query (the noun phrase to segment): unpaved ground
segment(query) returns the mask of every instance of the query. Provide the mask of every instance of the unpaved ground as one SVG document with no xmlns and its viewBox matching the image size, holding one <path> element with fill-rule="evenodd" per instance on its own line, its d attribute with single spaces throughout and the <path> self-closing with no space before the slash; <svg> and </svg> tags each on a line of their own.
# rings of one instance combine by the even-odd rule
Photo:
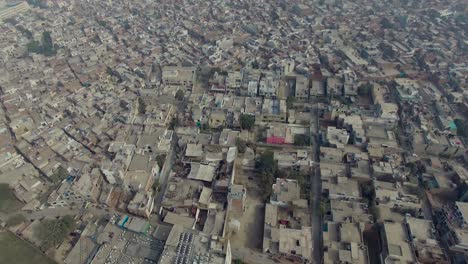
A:
<svg viewBox="0 0 468 264">
<path fill-rule="evenodd" d="M 240 166 L 236 168 L 236 174 L 235 184 L 243 184 L 247 189 L 247 193 L 245 210 L 243 214 L 236 217 L 241 223 L 239 231 L 231 235 L 231 247 L 236 248 L 246 248 L 262 250 L 263 236 L 264 218 L 265 208 L 264 203 L 260 198 L 258 185 L 255 179 L 256 175 L 251 172 L 244 172 Z"/>
</svg>

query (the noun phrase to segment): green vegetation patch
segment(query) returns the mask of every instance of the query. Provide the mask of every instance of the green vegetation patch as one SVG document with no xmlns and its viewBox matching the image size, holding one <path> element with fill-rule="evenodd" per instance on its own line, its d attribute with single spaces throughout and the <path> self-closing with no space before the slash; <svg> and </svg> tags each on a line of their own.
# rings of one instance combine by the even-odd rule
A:
<svg viewBox="0 0 468 264">
<path fill-rule="evenodd" d="M 59 166 L 53 173 L 50 178 L 53 183 L 59 183 L 63 180 L 67 178 L 68 174 L 68 171 L 64 168 L 61 166 Z"/>
<path fill-rule="evenodd" d="M 36 236 L 40 239 L 41 243 L 40 248 L 45 251 L 50 248 L 58 245 L 63 242 L 70 232 L 75 228 L 75 224 L 74 220 L 72 216 L 66 216 L 60 219 L 48 219 L 44 220 L 35 228 L 34 232 Z"/>
<path fill-rule="evenodd" d="M 53 264 L 56 263 L 49 259 L 45 256 L 37 249 L 28 243 L 18 238 L 9 232 L 0 232 L 0 263 L 31 264 L 29 263 L 40 264 Z"/>
<path fill-rule="evenodd" d="M 0 212 L 7 213 L 18 211 L 23 205 L 15 196 L 12 190 L 10 189 L 8 184 L 0 184 Z"/>
</svg>

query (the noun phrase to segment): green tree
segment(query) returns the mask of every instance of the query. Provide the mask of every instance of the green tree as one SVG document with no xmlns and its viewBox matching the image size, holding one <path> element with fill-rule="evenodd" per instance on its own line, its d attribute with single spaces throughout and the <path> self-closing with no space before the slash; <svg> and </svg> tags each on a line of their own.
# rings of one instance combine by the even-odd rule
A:
<svg viewBox="0 0 468 264">
<path fill-rule="evenodd" d="M 174 116 L 171 120 L 168 126 L 169 131 L 170 130 L 174 130 L 179 124 L 179 122 L 177 116 Z"/>
<path fill-rule="evenodd" d="M 65 179 L 69 174 L 67 170 L 61 166 L 59 166 L 53 173 L 50 178 L 54 183 L 58 183 Z"/>
<path fill-rule="evenodd" d="M 461 119 L 455 119 L 454 122 L 457 128 L 457 135 L 468 138 L 468 130 L 465 121 Z"/>
<path fill-rule="evenodd" d="M 395 18 L 398 23 L 399 24 L 401 28 L 406 28 L 408 19 L 408 16 L 401 15 L 397 15 L 399 16 L 395 16 L 397 17 Z"/>
<path fill-rule="evenodd" d="M 51 56 L 55 54 L 56 52 L 53 43 L 51 35 L 49 31 L 44 31 L 42 35 L 42 44 L 43 54 L 47 56 Z"/>
<path fill-rule="evenodd" d="M 145 114 L 146 112 L 146 105 L 144 101 L 141 97 L 138 97 L 138 113 L 141 114 Z"/>
<path fill-rule="evenodd" d="M 392 48 L 391 46 L 382 42 L 378 45 L 378 47 L 383 53 L 383 57 L 387 59 L 391 59 L 395 58 L 396 54 L 396 53 Z"/>
<path fill-rule="evenodd" d="M 271 194 L 271 190 L 274 179 L 279 176 L 279 172 L 277 163 L 274 159 L 274 154 L 270 151 L 264 151 L 260 156 L 257 161 L 257 168 L 259 172 L 260 176 L 261 184 L 261 194 L 263 199 L 267 199 Z"/>
<path fill-rule="evenodd" d="M 38 41 L 32 40 L 31 42 L 27 44 L 27 47 L 28 53 L 33 53 L 42 54 L 46 56 L 51 56 L 56 54 L 56 48 L 54 47 L 50 32 L 46 31 L 44 31 L 42 35 L 42 43 Z"/>
<path fill-rule="evenodd" d="M 305 146 L 310 145 L 311 141 L 310 140 L 310 136 L 302 134 L 296 134 L 294 137 L 294 145 L 299 146 Z"/>
<path fill-rule="evenodd" d="M 158 192 L 160 187 L 160 183 L 159 180 L 155 180 L 152 186 L 153 193 L 154 192 Z"/>
<path fill-rule="evenodd" d="M 127 30 L 131 29 L 131 27 L 128 20 L 126 20 L 123 22 L 123 26 L 125 30 Z"/>
<path fill-rule="evenodd" d="M 175 93 L 175 98 L 180 101 L 182 101 L 184 99 L 185 95 L 184 91 L 182 90 L 177 90 L 176 95 Z"/>
<path fill-rule="evenodd" d="M 256 60 L 254 60 L 251 64 L 252 68 L 255 69 L 259 69 L 259 62 Z"/>
<path fill-rule="evenodd" d="M 255 123 L 255 117 L 247 114 L 242 114 L 240 118 L 240 125 L 242 129 L 246 130 L 250 130 L 254 127 Z"/>
<path fill-rule="evenodd" d="M 240 138 L 237 138 L 236 141 L 236 146 L 240 154 L 241 153 L 245 153 L 247 146 L 246 142 Z"/>
<path fill-rule="evenodd" d="M 33 231 L 37 238 L 41 241 L 40 248 L 43 250 L 47 250 L 52 247 L 56 246 L 63 242 L 63 241 L 68 235 L 75 227 L 75 222 L 72 216 L 65 216 L 60 219 L 47 219 L 42 221 Z"/>
<path fill-rule="evenodd" d="M 157 163 L 160 168 L 162 168 L 166 160 L 166 155 L 160 154 L 161 155 L 157 155 L 156 158 Z"/>
<path fill-rule="evenodd" d="M 390 21 L 390 20 L 385 17 L 383 17 L 380 22 L 381 26 L 385 29 L 390 29 L 394 28 L 394 26 Z"/>
<path fill-rule="evenodd" d="M 40 43 L 40 42 L 34 40 L 27 44 L 27 47 L 28 53 L 34 53 L 41 54 L 42 52 L 42 47 Z"/>
<path fill-rule="evenodd" d="M 292 109 L 294 108 L 294 104 L 296 100 L 297 99 L 293 96 L 288 96 L 286 101 L 287 107 L 288 109 Z"/>
<path fill-rule="evenodd" d="M 358 95 L 363 96 L 369 96 L 371 93 L 373 86 L 372 84 L 368 83 L 367 83 L 359 86 L 357 91 Z"/>
</svg>

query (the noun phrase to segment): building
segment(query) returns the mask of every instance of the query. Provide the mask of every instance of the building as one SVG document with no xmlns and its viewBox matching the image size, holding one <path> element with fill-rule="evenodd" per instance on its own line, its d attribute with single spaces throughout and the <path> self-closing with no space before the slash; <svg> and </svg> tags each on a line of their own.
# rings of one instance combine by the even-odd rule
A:
<svg viewBox="0 0 468 264">
<path fill-rule="evenodd" d="M 287 121 L 287 109 L 286 102 L 285 100 L 269 99 L 264 99 L 261 115 L 261 120 L 264 122 L 280 122 L 282 123 Z"/>
<path fill-rule="evenodd" d="M 280 82 L 279 75 L 278 76 L 276 72 L 265 72 L 261 79 L 260 78 L 259 89 L 258 93 L 260 96 L 269 97 L 275 97 L 278 95 L 278 91 Z"/>
<path fill-rule="evenodd" d="M 298 76 L 296 77 L 295 92 L 295 97 L 299 100 L 308 100 L 309 98 L 309 81 L 307 77 L 303 76 Z"/>
<path fill-rule="evenodd" d="M 174 86 L 184 88 L 191 90 L 194 82 L 196 67 L 185 67 L 169 66 L 165 66 L 162 70 L 162 80 L 164 85 L 169 86 Z"/>
<path fill-rule="evenodd" d="M 327 141 L 330 145 L 335 146 L 338 148 L 344 148 L 344 146 L 348 143 L 350 136 L 349 132 L 345 129 L 337 129 L 336 127 L 330 126 L 327 128 L 326 139 Z"/>
<path fill-rule="evenodd" d="M 420 98 L 419 91 L 420 87 L 417 81 L 405 78 L 397 78 L 395 79 L 396 87 L 396 92 L 397 96 L 400 101 L 404 101 L 415 102 L 420 100 Z"/>
<path fill-rule="evenodd" d="M 246 190 L 244 186 L 242 185 L 234 184 L 230 187 L 228 195 L 228 202 L 230 206 L 231 210 L 232 210 L 237 213 L 241 213 L 244 211 L 246 203 Z"/>
<path fill-rule="evenodd" d="M 411 244 L 415 253 L 418 263 L 434 263 L 449 264 L 450 262 L 446 253 L 444 249 L 440 245 L 440 244 L 436 230 L 432 221 L 411 217 L 405 217 L 405 222 L 408 228 Z"/>
<path fill-rule="evenodd" d="M 153 210 L 154 205 L 154 201 L 153 196 L 151 192 L 138 192 L 130 202 L 127 207 L 127 210 L 132 214 L 144 217 L 149 218 Z"/>
<path fill-rule="evenodd" d="M 276 178 L 276 183 L 273 184 L 272 189 L 272 193 L 270 199 L 270 203 L 274 205 L 283 206 L 287 206 L 300 199 L 300 186 L 296 180 Z"/>
<path fill-rule="evenodd" d="M 381 231 L 382 248 L 381 259 L 386 263 L 414 263 L 416 260 L 414 253 L 411 246 L 409 242 L 408 231 L 404 223 L 396 222 L 384 222 L 383 227 Z"/>
<path fill-rule="evenodd" d="M 226 86 L 229 92 L 234 92 L 238 91 L 241 87 L 243 79 L 243 71 L 229 71 L 226 80 Z"/>
<path fill-rule="evenodd" d="M 366 264 L 370 263 L 368 253 L 367 247 L 364 243 L 363 234 L 364 224 L 349 222 L 338 223 L 334 222 L 328 222 L 324 231 L 323 240 L 324 238 L 324 263 L 329 264 L 341 263 L 362 264 Z"/>
</svg>

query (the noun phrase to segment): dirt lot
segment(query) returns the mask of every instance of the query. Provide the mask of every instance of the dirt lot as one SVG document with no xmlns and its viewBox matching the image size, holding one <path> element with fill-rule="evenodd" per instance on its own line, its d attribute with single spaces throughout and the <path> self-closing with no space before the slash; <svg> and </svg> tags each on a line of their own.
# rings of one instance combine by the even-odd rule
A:
<svg viewBox="0 0 468 264">
<path fill-rule="evenodd" d="M 53 264 L 54 262 L 45 256 L 38 250 L 26 242 L 16 237 L 11 233 L 3 231 L 0 231 L 0 263 L 31 264 L 29 263 L 40 264 Z"/>
<path fill-rule="evenodd" d="M 236 169 L 237 176 L 236 174 L 235 184 L 242 184 L 247 187 L 247 193 L 245 211 L 241 216 L 236 217 L 241 223 L 239 231 L 231 235 L 231 247 L 236 248 L 262 249 L 263 237 L 264 215 L 265 211 L 264 203 L 260 198 L 258 185 L 254 178 L 256 178 L 255 174 L 248 172 L 244 172 L 240 167 Z"/>
</svg>

